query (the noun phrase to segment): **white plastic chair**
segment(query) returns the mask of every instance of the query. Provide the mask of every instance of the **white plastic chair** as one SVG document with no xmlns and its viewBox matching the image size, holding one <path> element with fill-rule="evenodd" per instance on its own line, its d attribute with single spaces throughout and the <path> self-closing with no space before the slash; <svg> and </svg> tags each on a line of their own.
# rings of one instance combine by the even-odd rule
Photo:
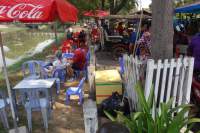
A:
<svg viewBox="0 0 200 133">
<path fill-rule="evenodd" d="M 36 79 L 40 78 L 40 70 L 41 72 L 40 67 L 40 63 L 38 61 L 34 60 L 29 60 L 31 61 L 27 61 L 22 64 L 22 69 L 23 77 L 26 79 Z"/>
<path fill-rule="evenodd" d="M 27 117 L 29 130 L 31 133 L 32 129 L 32 111 L 41 111 L 43 119 L 45 129 L 47 130 L 48 128 L 48 117 L 49 117 L 51 112 L 49 96 L 48 95 L 48 90 L 46 89 L 26 89 L 25 91 L 24 89 L 25 96 L 26 96 L 25 109 L 27 113 Z"/>
<path fill-rule="evenodd" d="M 6 99 L 3 93 L 1 91 L 0 94 L 0 117 L 3 124 L 4 128 L 9 129 L 8 119 L 7 118 L 6 107 L 9 103 L 9 99 Z"/>
</svg>

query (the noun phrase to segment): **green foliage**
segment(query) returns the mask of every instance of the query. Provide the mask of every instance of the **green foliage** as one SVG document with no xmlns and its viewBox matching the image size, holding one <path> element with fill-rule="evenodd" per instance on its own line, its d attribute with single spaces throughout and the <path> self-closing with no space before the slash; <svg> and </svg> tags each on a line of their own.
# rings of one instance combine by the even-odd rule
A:
<svg viewBox="0 0 200 133">
<path fill-rule="evenodd" d="M 69 0 L 70 2 L 76 6 L 79 10 L 79 14 L 80 14 L 84 11 L 93 10 L 98 9 L 100 6 L 100 1 L 98 0 Z"/>
<path fill-rule="evenodd" d="M 143 89 L 140 84 L 137 84 L 135 88 L 138 95 L 140 107 L 140 110 L 137 112 L 131 113 L 129 117 L 123 115 L 123 113 L 121 112 L 116 111 L 118 115 L 116 119 L 108 113 L 109 112 L 104 111 L 107 116 L 113 121 L 117 121 L 122 123 L 126 125 L 129 129 L 131 133 L 180 133 L 180 130 L 184 127 L 188 125 L 190 125 L 185 133 L 187 133 L 192 127 L 194 123 L 200 122 L 200 119 L 191 117 L 192 116 L 185 117 L 186 115 L 189 111 L 192 105 L 182 105 L 175 108 L 170 108 L 172 107 L 173 99 L 169 100 L 167 103 L 161 103 L 159 109 L 153 108 L 155 107 L 155 103 L 153 99 L 154 95 L 153 91 L 154 89 L 152 87 L 148 100 L 146 100 L 144 94 Z"/>
<path fill-rule="evenodd" d="M 112 13 L 110 14 L 116 14 L 120 12 L 121 12 L 125 13 L 130 11 L 131 9 L 135 8 L 136 2 L 136 0 L 69 0 L 70 2 L 76 6 L 79 10 L 80 17 L 84 11 L 100 9 L 108 10 Z M 102 8 L 102 4 L 104 5 Z"/>
<path fill-rule="evenodd" d="M 187 4 L 190 4 L 196 1 L 194 0 L 176 0 L 175 3 L 175 7 L 178 7 L 183 6 Z"/>
</svg>

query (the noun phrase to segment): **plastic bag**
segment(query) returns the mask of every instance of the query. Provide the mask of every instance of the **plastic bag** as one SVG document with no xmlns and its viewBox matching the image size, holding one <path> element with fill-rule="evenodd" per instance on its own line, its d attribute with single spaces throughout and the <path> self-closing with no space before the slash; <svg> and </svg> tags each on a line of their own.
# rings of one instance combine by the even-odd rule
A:
<svg viewBox="0 0 200 133">
<path fill-rule="evenodd" d="M 118 94 L 120 93 L 117 92 L 115 92 L 112 94 L 113 95 L 103 101 L 100 105 L 98 109 L 98 112 L 99 116 L 105 116 L 104 111 L 104 110 L 110 113 L 111 115 L 116 116 L 116 114 L 115 109 L 116 111 L 120 111 L 124 112 L 125 109 L 124 108 L 121 103 L 122 103 L 122 96 Z"/>
</svg>

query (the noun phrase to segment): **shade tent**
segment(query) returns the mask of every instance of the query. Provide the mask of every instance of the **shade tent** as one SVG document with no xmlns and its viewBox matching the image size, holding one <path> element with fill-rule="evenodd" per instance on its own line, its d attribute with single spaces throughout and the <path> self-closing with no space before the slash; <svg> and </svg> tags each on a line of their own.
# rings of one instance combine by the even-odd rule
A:
<svg viewBox="0 0 200 133">
<path fill-rule="evenodd" d="M 181 7 L 175 9 L 175 13 L 200 13 L 200 2 L 196 2 L 196 3 Z"/>
<path fill-rule="evenodd" d="M 27 23 L 43 23 L 55 21 L 59 20 L 62 22 L 76 22 L 78 19 L 78 10 L 71 4 L 65 0 L 0 0 L 0 22 L 13 22 L 17 21 Z M 0 33 L 0 45 L 3 63 L 4 76 L 6 81 L 7 89 L 10 101 L 11 110 L 15 128 L 17 129 L 16 116 L 15 118 L 14 106 L 12 101 L 11 88 L 8 77 L 7 69 L 6 64 L 4 51 L 2 41 L 1 31 Z M 19 130 L 14 130 L 17 131 Z"/>
<path fill-rule="evenodd" d="M 0 3 L 0 22 L 9 22 L 18 21 L 27 23 L 46 22 L 51 22 L 58 19 L 59 20 L 62 22 L 75 22 L 78 20 L 77 13 L 78 15 L 78 10 L 71 4 L 65 0 L 1 0 Z"/>
</svg>

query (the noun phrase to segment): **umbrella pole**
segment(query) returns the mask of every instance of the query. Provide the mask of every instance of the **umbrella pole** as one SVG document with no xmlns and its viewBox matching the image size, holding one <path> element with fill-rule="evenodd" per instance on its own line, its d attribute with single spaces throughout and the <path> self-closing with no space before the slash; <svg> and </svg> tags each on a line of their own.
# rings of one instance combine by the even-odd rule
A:
<svg viewBox="0 0 200 133">
<path fill-rule="evenodd" d="M 9 97 L 11 110 L 13 119 L 14 128 L 17 129 L 17 125 L 15 113 L 14 108 L 12 97 L 11 93 L 11 89 L 9 80 L 8 75 L 6 64 L 5 55 L 3 47 L 2 36 L 1 31 L 0 33 L 0 43 L 2 58 L 3 62 L 3 66 L 4 74 L 6 82 L 8 94 Z"/>
<path fill-rule="evenodd" d="M 55 39 L 56 45 L 58 43 L 57 40 L 57 22 L 54 23 L 54 29 Z"/>
</svg>

